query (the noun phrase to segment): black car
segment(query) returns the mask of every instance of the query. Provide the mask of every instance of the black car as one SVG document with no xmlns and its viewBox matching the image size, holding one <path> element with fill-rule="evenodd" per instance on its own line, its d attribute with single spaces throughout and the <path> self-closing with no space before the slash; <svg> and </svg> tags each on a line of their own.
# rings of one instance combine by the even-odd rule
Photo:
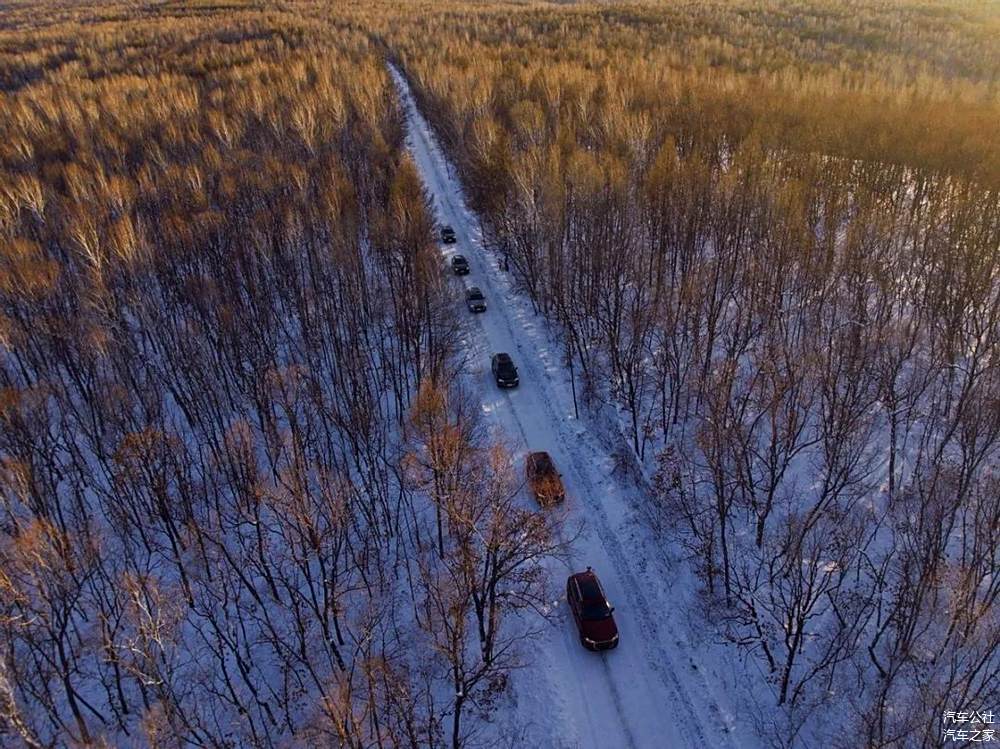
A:
<svg viewBox="0 0 1000 749">
<path fill-rule="evenodd" d="M 441 241 L 445 244 L 453 244 L 457 241 L 454 229 L 450 225 L 446 225 L 441 228 Z"/>
<path fill-rule="evenodd" d="M 455 255 L 451 261 L 451 265 L 453 272 L 457 275 L 465 275 L 470 273 L 470 267 L 466 258 L 461 255 Z"/>
<path fill-rule="evenodd" d="M 482 292 L 479 288 L 474 286 L 469 288 L 466 292 L 465 297 L 466 303 L 468 310 L 475 313 L 480 312 L 485 312 L 487 308 L 485 298 Z"/>
<path fill-rule="evenodd" d="M 493 355 L 491 362 L 492 373 L 498 386 L 504 388 L 510 388 L 517 387 L 519 383 L 518 372 L 509 354 L 505 353 L 498 353 Z"/>
</svg>

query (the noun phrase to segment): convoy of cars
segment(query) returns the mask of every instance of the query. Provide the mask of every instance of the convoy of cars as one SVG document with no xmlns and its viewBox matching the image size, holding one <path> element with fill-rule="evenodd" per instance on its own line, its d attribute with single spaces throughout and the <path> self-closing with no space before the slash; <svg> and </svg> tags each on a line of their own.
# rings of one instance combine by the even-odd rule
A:
<svg viewBox="0 0 1000 749">
<path fill-rule="evenodd" d="M 619 634 L 613 615 L 613 609 L 596 574 L 589 565 L 585 571 L 572 574 L 567 579 L 566 597 L 579 633 L 581 643 L 587 650 L 602 651 L 617 648 L 619 641 Z M 551 455 L 543 451 L 528 452 L 525 462 L 525 477 L 530 490 L 541 507 L 546 508 L 565 501 L 565 488 Z M 509 353 L 499 352 L 491 356 L 491 372 L 499 388 L 516 388 L 519 384 L 518 371 Z M 478 286 L 470 286 L 465 293 L 466 308 L 473 313 L 485 312 L 487 308 L 485 296 Z M 451 258 L 451 269 L 456 276 L 471 274 L 470 264 L 463 255 L 457 254 Z M 441 242 L 445 244 L 457 244 L 455 230 L 446 224 L 440 229 Z"/>
</svg>

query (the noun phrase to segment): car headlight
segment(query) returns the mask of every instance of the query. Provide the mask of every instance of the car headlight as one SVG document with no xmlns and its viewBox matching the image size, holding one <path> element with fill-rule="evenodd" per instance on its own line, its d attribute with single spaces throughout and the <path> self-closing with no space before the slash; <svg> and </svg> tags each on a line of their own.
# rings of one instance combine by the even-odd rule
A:
<svg viewBox="0 0 1000 749">
<path fill-rule="evenodd" d="M 587 644 L 592 646 L 596 646 L 596 641 L 588 637 L 584 636 L 583 641 Z"/>
</svg>

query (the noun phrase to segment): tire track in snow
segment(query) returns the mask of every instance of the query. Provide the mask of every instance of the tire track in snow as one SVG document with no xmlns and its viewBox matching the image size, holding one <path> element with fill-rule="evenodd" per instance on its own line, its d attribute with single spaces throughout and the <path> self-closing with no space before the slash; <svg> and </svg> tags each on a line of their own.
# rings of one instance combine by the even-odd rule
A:
<svg viewBox="0 0 1000 749">
<path fill-rule="evenodd" d="M 617 576 L 625 584 L 618 587 L 628 602 L 632 623 L 638 624 L 642 632 L 629 641 L 629 647 L 641 646 L 646 656 L 646 662 L 676 706 L 672 711 L 691 719 L 701 713 L 693 704 L 686 688 L 677 677 L 677 665 L 651 613 L 651 608 L 603 505 L 593 494 L 600 481 L 594 481 L 593 466 L 585 466 L 578 452 L 562 447 L 580 440 L 583 433 L 569 433 L 564 417 L 555 412 L 552 399 L 543 392 L 550 378 L 544 372 L 540 374 L 532 352 L 524 353 L 510 314 L 499 314 L 511 341 L 522 355 L 520 368 L 526 369 L 539 390 L 539 401 L 548 423 L 559 437 L 559 445 L 553 452 L 560 456 L 560 464 L 572 466 L 573 495 L 581 498 L 587 510 L 587 520 L 593 523 L 598 533 L 599 541 Z M 442 175 L 438 162 L 447 164 L 442 152 L 429 140 L 429 126 L 421 127 L 424 122 L 418 111 L 407 83 L 398 70 L 389 66 L 404 106 L 412 146 L 419 137 L 431 169 L 421 169 L 424 179 L 433 181 L 432 192 L 460 228 L 469 229 L 472 224 L 470 211 L 464 205 L 456 206 L 451 200 L 450 175 Z M 711 742 L 699 723 L 676 720 L 671 723 L 679 732 L 687 746 L 732 746 L 730 736 L 716 734 Z M 601 658 L 609 693 L 630 746 L 635 744 L 607 656 L 602 653 Z M 479 257 L 490 265 L 480 285 L 487 287 L 493 299 L 500 300 L 504 296 L 496 286 L 491 260 L 483 254 Z M 526 446 L 532 444 L 517 408 L 513 406 L 505 410 L 516 426 Z M 703 701 L 723 722 L 722 712 L 710 697 Z M 488 334 L 484 320 L 478 320 L 479 327 Z M 534 393 L 529 393 L 522 400 L 532 401 Z"/>
</svg>

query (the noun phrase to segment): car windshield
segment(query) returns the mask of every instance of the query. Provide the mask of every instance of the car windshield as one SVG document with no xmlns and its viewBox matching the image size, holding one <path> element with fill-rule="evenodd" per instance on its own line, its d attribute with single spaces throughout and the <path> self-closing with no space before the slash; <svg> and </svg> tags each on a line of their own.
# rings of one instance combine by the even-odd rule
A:
<svg viewBox="0 0 1000 749">
<path fill-rule="evenodd" d="M 608 619 L 611 615 L 611 611 L 605 602 L 597 601 L 583 602 L 582 613 L 583 619 L 590 621 Z"/>
<path fill-rule="evenodd" d="M 471 300 L 481 300 L 484 298 L 482 294 L 479 289 L 473 288 L 468 293 L 468 298 Z"/>
<path fill-rule="evenodd" d="M 457 265 L 463 265 L 466 263 L 466 259 L 462 256 L 457 256 L 453 259 L 453 263 Z"/>
</svg>

